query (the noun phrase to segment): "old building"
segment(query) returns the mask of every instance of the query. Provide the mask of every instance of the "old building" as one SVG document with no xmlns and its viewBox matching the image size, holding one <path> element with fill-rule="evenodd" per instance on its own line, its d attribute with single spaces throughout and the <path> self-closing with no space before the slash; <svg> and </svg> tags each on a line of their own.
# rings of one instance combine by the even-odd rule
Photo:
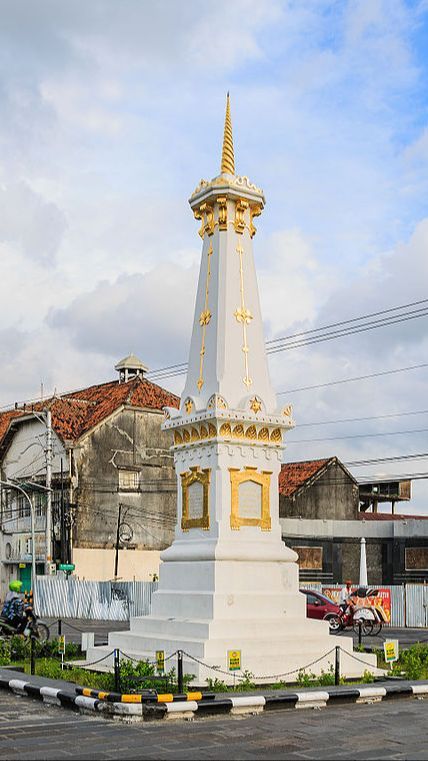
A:
<svg viewBox="0 0 428 761">
<path fill-rule="evenodd" d="M 119 527 L 119 551 L 118 577 L 147 579 L 158 570 L 160 550 L 171 543 L 175 524 L 176 502 L 176 484 L 172 456 L 170 452 L 171 434 L 161 430 L 164 406 L 175 407 L 179 402 L 177 397 L 147 379 L 145 366 L 133 354 L 116 365 L 119 379 L 48 399 L 44 402 L 7 411 L 0 415 L 0 480 L 19 483 L 34 501 L 36 517 L 36 549 L 37 571 L 42 573 L 50 557 L 55 563 L 71 561 L 76 565 L 75 573 L 82 578 L 106 579 L 114 576 L 115 548 Z M 19 576 L 26 579 L 30 573 L 31 549 L 31 526 L 30 507 L 24 495 L 3 485 L 1 496 L 1 579 L 4 587 L 10 579 Z M 46 491 L 47 461 L 51 463 L 52 507 L 52 550 L 46 554 Z M 46 410 L 51 414 L 51 448 L 47 442 Z"/>
<path fill-rule="evenodd" d="M 361 538 L 366 538 L 368 578 L 370 584 L 387 584 L 428 580 L 428 516 L 404 515 L 377 512 L 378 502 L 409 501 L 410 493 L 410 481 L 360 484 L 336 457 L 326 459 L 283 464 L 279 479 L 281 527 L 284 541 L 299 554 L 300 577 L 302 581 L 342 582 L 346 577 L 358 582 Z"/>
</svg>

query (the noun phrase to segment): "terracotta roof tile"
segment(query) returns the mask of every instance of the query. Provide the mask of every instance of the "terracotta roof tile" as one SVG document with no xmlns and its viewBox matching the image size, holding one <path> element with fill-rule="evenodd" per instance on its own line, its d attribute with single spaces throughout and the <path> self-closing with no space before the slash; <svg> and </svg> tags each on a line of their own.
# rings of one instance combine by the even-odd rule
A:
<svg viewBox="0 0 428 761">
<path fill-rule="evenodd" d="M 325 459 L 288 463 L 283 464 L 279 476 L 279 494 L 287 497 L 290 496 L 309 479 L 315 475 L 319 471 L 333 458 L 327 458 Z"/>
<path fill-rule="evenodd" d="M 76 440 L 111 414 L 122 405 L 127 404 L 133 407 L 160 410 L 165 406 L 178 408 L 180 401 L 178 397 L 144 378 L 138 377 L 126 383 L 121 383 L 114 381 L 93 386 L 49 399 L 42 403 L 33 404 L 33 410 L 40 411 L 48 406 L 51 411 L 53 429 L 64 440 Z M 26 409 L 9 410 L 0 414 L 0 443 L 2 442 L 10 423 L 13 418 L 25 416 L 32 412 L 29 405 Z"/>
</svg>

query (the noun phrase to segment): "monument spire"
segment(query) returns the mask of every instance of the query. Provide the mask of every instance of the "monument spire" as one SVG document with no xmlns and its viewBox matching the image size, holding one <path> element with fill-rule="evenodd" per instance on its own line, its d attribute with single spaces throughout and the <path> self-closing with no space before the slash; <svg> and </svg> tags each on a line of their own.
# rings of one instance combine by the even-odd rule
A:
<svg viewBox="0 0 428 761">
<path fill-rule="evenodd" d="M 223 143 L 221 165 L 221 173 L 225 173 L 233 175 L 235 174 L 235 170 L 234 153 L 233 142 L 232 125 L 230 111 L 230 102 L 229 91 L 227 95 Z"/>
</svg>

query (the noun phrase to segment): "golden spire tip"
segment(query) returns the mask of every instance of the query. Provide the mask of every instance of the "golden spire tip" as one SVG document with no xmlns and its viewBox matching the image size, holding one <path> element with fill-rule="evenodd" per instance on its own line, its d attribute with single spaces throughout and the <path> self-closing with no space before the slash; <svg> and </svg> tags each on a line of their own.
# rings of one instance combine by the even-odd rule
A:
<svg viewBox="0 0 428 761">
<path fill-rule="evenodd" d="M 234 152 L 233 145 L 233 139 L 231 118 L 230 111 L 230 101 L 229 92 L 227 92 L 226 108 L 223 143 L 221 163 L 221 173 L 235 174 Z"/>
</svg>

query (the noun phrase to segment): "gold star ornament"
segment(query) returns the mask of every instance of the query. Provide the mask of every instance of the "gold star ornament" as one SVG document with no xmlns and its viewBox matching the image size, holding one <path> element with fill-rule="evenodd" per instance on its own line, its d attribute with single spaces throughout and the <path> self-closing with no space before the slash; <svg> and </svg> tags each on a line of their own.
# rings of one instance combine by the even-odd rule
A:
<svg viewBox="0 0 428 761">
<path fill-rule="evenodd" d="M 253 412 L 257 414 L 262 408 L 261 400 L 256 397 L 254 397 L 254 398 L 250 400 L 250 408 Z"/>
</svg>

